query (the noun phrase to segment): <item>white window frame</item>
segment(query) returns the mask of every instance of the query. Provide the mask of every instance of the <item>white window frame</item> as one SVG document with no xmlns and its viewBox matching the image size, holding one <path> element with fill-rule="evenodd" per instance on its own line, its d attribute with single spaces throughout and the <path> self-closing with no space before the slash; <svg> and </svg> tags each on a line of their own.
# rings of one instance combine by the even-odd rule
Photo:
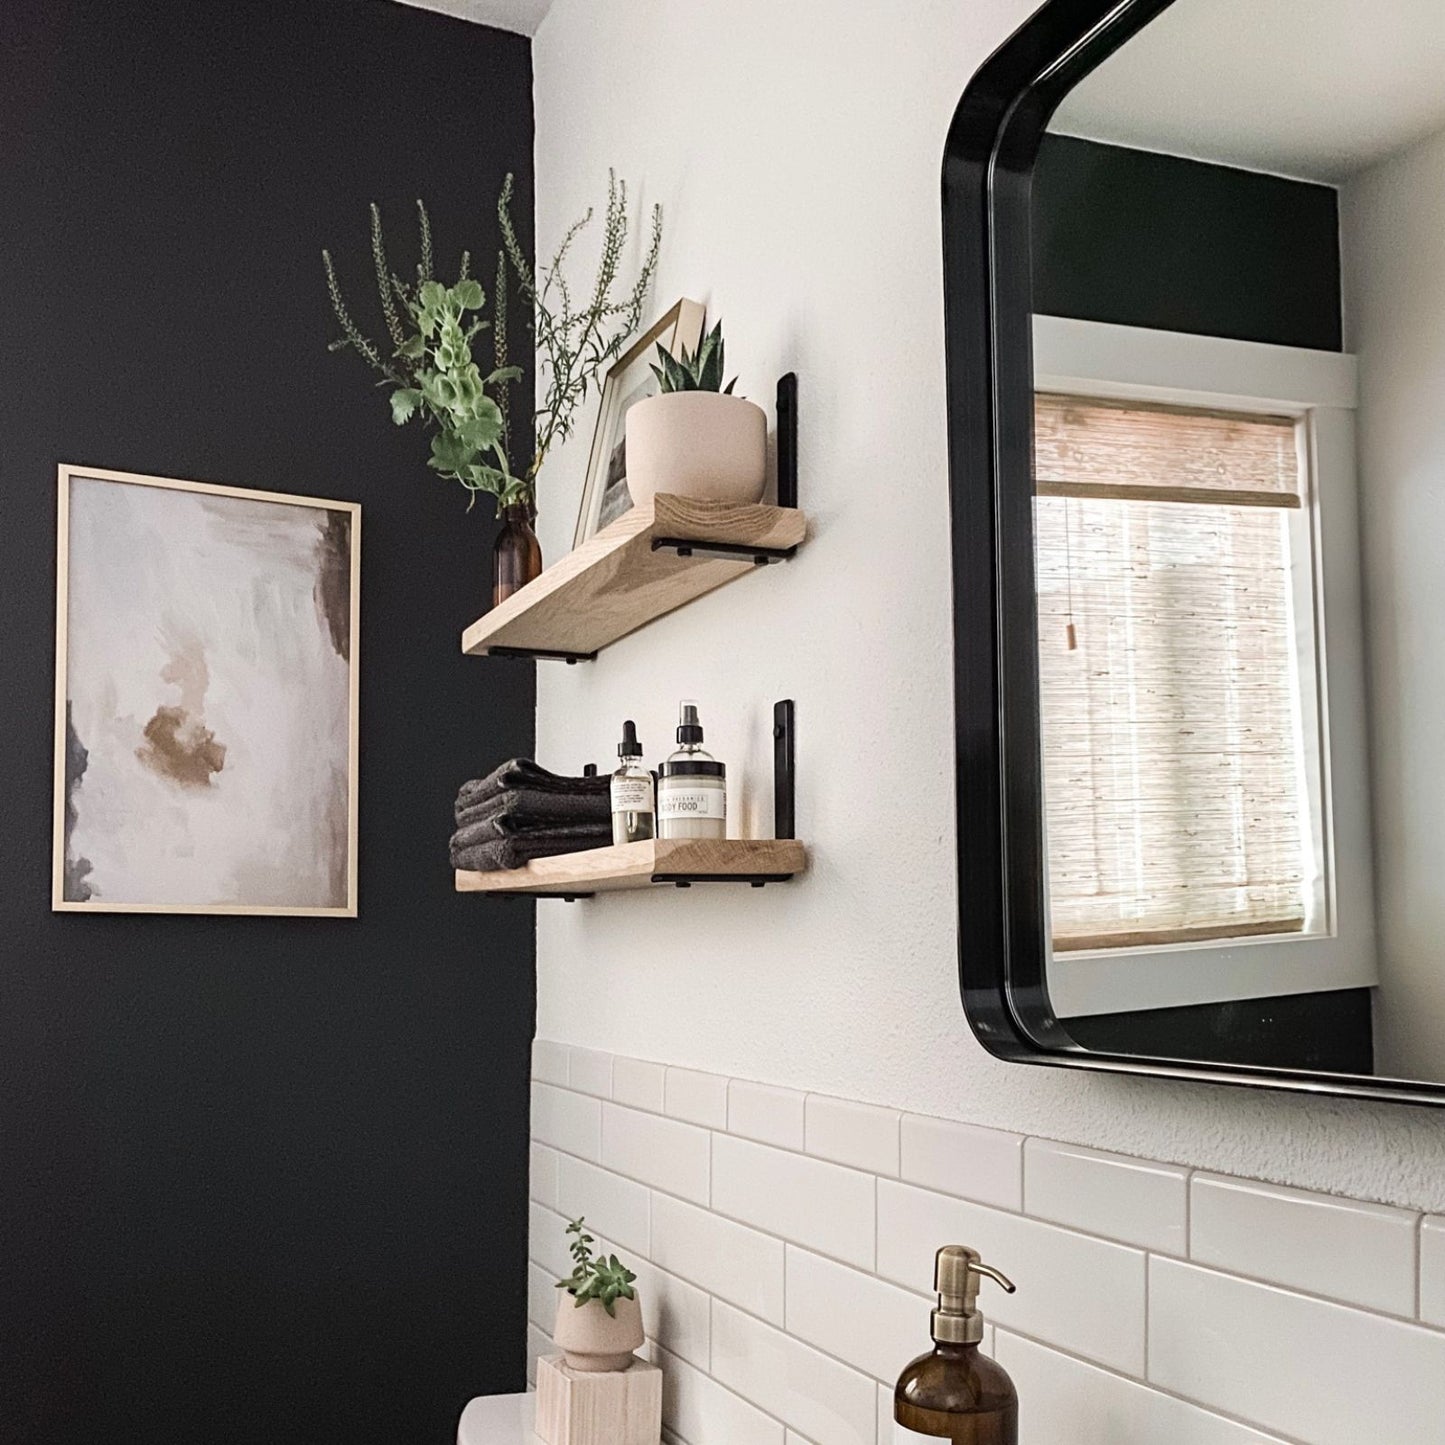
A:
<svg viewBox="0 0 1445 1445">
<path fill-rule="evenodd" d="M 1325 920 L 1306 935 L 1173 945 L 1153 949 L 1050 952 L 1046 974 L 1053 1012 L 1063 1018 L 1363 987 L 1377 985 L 1355 420 L 1358 399 L 1357 362 L 1351 355 L 1038 315 L 1033 322 L 1035 389 L 1041 391 L 1288 415 L 1299 418 L 1308 487 L 1299 522 L 1312 528 L 1313 579 L 1296 576 L 1295 615 L 1313 618 L 1317 696 L 1302 699 L 1307 728 L 1314 710 L 1320 739 L 1321 858 L 1325 861 Z"/>
</svg>

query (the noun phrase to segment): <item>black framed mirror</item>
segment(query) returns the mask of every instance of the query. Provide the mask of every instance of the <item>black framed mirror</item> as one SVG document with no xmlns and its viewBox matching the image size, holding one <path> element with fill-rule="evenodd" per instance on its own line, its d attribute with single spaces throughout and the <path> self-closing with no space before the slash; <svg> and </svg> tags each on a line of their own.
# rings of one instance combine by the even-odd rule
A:
<svg viewBox="0 0 1445 1445">
<path fill-rule="evenodd" d="M 988 1050 L 1013 1061 L 1445 1104 L 1445 766 L 1445 566 L 1436 559 L 1445 516 L 1445 24 L 1439 0 L 1272 0 L 1050 0 L 984 65 L 966 89 L 945 144 L 943 203 L 954 602 L 960 973 L 967 1018 Z"/>
</svg>

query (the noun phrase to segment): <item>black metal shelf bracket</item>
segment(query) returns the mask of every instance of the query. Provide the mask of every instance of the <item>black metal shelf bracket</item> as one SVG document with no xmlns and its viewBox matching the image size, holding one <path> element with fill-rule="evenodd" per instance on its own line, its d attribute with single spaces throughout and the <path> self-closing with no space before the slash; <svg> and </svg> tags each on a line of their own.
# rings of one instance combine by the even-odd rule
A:
<svg viewBox="0 0 1445 1445">
<path fill-rule="evenodd" d="M 579 653 L 559 650 L 537 649 L 496 645 L 487 648 L 487 656 L 539 660 L 559 660 L 571 665 L 581 662 L 595 660 L 597 652 Z"/>
<path fill-rule="evenodd" d="M 651 551 L 672 550 L 680 557 L 704 556 L 725 560 L 751 559 L 756 566 L 764 566 L 774 562 L 790 560 L 797 551 L 796 545 L 784 548 L 773 548 L 746 544 L 665 537 L 654 537 L 651 542 Z"/>
</svg>

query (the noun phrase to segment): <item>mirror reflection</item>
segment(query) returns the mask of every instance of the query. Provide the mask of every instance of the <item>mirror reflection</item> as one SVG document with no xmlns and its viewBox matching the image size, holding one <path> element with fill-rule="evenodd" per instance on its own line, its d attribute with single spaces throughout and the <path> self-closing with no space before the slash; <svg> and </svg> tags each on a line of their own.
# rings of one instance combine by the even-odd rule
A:
<svg viewBox="0 0 1445 1445">
<path fill-rule="evenodd" d="M 1436 0 L 1273 0 L 1178 0 L 1065 97 L 1045 138 L 1034 177 L 1035 545 L 1051 1007 L 1079 1045 L 1108 1052 L 1445 1081 L 1445 383 L 1445 7 Z"/>
</svg>

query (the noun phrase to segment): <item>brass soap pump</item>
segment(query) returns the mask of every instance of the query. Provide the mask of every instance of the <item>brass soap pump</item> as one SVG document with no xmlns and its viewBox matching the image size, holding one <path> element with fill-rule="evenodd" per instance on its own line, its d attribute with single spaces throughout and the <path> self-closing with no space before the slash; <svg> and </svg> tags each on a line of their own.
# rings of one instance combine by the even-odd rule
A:
<svg viewBox="0 0 1445 1445">
<path fill-rule="evenodd" d="M 954 1445 L 1017 1445 L 1017 1393 L 1007 1372 L 977 1349 L 983 1335 L 983 1317 L 976 1307 L 981 1278 L 989 1277 L 1011 1294 L 1016 1287 L 999 1271 L 983 1263 L 977 1250 L 951 1244 L 937 1250 L 934 1280 L 939 1302 L 931 1317 L 934 1349 L 911 1362 L 899 1376 L 894 1395 L 895 1441 L 899 1445 L 915 1439 L 952 1441 Z"/>
</svg>

